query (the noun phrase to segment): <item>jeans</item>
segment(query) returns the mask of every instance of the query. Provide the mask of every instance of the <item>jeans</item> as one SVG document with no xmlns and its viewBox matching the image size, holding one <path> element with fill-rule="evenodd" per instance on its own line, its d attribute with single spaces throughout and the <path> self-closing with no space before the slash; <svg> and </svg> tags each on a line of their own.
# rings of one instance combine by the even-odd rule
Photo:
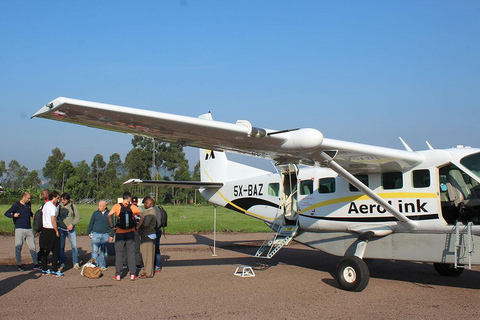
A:
<svg viewBox="0 0 480 320">
<path fill-rule="evenodd" d="M 65 249 L 66 237 L 68 237 L 71 246 L 72 252 L 72 258 L 73 264 L 78 263 L 78 255 L 77 242 L 75 228 L 69 231 L 65 230 L 66 229 L 59 228 L 60 238 L 60 265 L 64 264 L 66 259 L 65 254 Z"/>
<path fill-rule="evenodd" d="M 161 268 L 161 260 L 160 243 L 160 239 L 162 235 L 162 231 L 160 227 L 156 232 L 155 247 L 155 267 L 157 267 Z"/>
<path fill-rule="evenodd" d="M 105 268 L 106 266 L 106 255 L 107 257 L 106 247 L 109 241 L 109 234 L 107 233 L 99 233 L 93 232 L 92 235 L 92 251 L 91 258 L 94 259 L 101 268 Z"/>
<path fill-rule="evenodd" d="M 38 265 L 38 261 L 35 246 L 34 237 L 33 233 L 31 229 L 23 229 L 19 228 L 15 230 L 15 255 L 18 265 L 22 265 L 21 254 L 24 241 L 27 243 L 34 265 Z"/>
</svg>

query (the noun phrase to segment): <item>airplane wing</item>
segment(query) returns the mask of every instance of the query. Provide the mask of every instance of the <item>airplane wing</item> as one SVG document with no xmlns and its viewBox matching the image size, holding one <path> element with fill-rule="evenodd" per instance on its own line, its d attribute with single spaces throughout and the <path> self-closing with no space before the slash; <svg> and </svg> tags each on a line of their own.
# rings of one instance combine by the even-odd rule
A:
<svg viewBox="0 0 480 320">
<path fill-rule="evenodd" d="M 273 159 L 279 163 L 295 163 L 312 164 L 316 162 L 316 154 L 326 151 L 334 160 L 352 173 L 365 172 L 379 172 L 410 168 L 423 161 L 423 156 L 415 152 L 379 147 L 324 138 L 322 133 L 315 129 L 307 128 L 287 130 L 277 130 L 255 127 L 247 120 L 239 120 L 235 124 L 206 119 L 202 119 L 159 112 L 80 100 L 60 97 L 49 103 L 32 116 L 77 124 L 108 130 L 151 137 L 161 141 L 180 143 L 185 146 L 191 146 L 213 150 L 228 151 L 260 157 Z"/>
<path fill-rule="evenodd" d="M 190 181 L 175 181 L 159 180 L 161 181 L 153 180 L 129 179 L 122 184 L 127 185 L 133 185 L 156 186 L 168 187 L 191 188 L 221 188 L 224 184 L 220 182 L 212 182 Z"/>
</svg>

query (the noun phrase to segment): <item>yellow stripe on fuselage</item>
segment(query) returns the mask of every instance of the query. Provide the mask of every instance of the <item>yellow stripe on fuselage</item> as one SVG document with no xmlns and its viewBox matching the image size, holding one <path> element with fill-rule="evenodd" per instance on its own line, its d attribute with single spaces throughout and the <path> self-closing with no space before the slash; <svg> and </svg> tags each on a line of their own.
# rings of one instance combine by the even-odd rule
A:
<svg viewBox="0 0 480 320">
<path fill-rule="evenodd" d="M 244 213 L 257 218 L 263 220 L 273 221 L 282 219 L 282 217 L 278 218 L 271 218 L 255 214 L 249 211 L 244 209 L 233 203 L 228 199 L 221 193 L 217 189 L 216 193 L 222 198 L 229 204 L 233 207 Z M 210 176 L 206 170 L 204 170 L 205 174 L 207 175 L 211 182 L 213 182 L 213 181 Z"/>
<path fill-rule="evenodd" d="M 338 198 L 316 203 L 316 204 L 310 206 L 300 211 L 299 214 L 313 210 L 322 207 L 335 204 L 351 202 L 354 201 L 371 200 L 371 198 L 366 195 L 358 195 L 354 196 L 351 196 Z M 434 193 L 417 193 L 400 192 L 396 193 L 380 193 L 378 194 L 381 198 L 386 199 L 411 198 L 436 198 L 438 194 Z"/>
</svg>

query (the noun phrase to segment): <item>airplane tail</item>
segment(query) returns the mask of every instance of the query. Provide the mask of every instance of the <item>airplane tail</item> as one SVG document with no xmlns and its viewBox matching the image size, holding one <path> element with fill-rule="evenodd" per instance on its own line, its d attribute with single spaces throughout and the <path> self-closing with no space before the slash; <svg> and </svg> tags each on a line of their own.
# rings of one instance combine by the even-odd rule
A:
<svg viewBox="0 0 480 320">
<path fill-rule="evenodd" d="M 200 149 L 200 157 L 201 179 L 202 182 L 225 182 L 243 179 L 256 176 L 267 173 L 266 171 L 253 167 L 228 160 L 225 152 L 221 151 Z M 210 112 L 199 116 L 200 119 L 213 120 L 211 113 Z"/>
</svg>

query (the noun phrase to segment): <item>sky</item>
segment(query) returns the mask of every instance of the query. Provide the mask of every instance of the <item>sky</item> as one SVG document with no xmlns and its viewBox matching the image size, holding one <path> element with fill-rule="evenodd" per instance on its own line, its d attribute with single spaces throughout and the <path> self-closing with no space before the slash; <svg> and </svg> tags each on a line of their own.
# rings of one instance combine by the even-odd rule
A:
<svg viewBox="0 0 480 320">
<path fill-rule="evenodd" d="M 279 130 L 303 127 L 317 128 L 328 138 L 403 149 L 400 136 L 415 150 L 427 149 L 426 140 L 435 148 L 448 148 L 459 144 L 480 147 L 480 1 L 323 1 L 313 0 L 291 1 L 160 0 L 126 1 L 19 1 L 0 1 L 0 108 L 1 120 L 0 159 L 8 163 L 13 159 L 33 170 L 41 170 L 52 150 L 58 146 L 72 162 L 87 161 L 90 165 L 95 154 L 102 154 L 106 161 L 116 151 L 124 158 L 130 149 L 132 136 L 48 120 L 29 118 L 41 107 L 60 96 L 196 117 L 210 110 L 215 120 L 234 123 L 240 119 L 248 120 L 255 126 Z M 188 147 L 186 151 L 191 167 L 197 162 L 197 151 Z M 263 162 L 259 166 L 272 166 Z"/>
</svg>

